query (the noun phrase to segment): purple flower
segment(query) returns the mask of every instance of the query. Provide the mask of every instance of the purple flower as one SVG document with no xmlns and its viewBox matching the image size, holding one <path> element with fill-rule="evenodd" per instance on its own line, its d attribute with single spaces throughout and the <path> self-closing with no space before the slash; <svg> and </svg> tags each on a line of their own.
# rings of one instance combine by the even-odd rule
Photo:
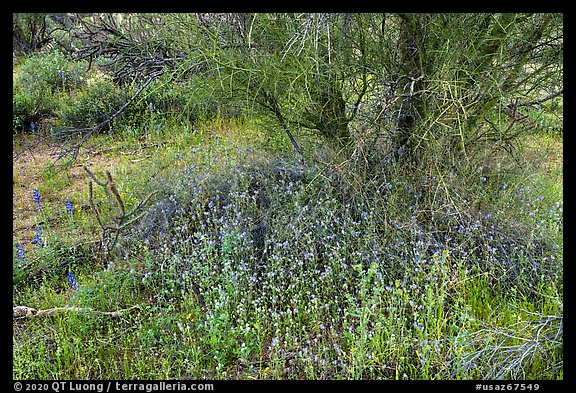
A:
<svg viewBox="0 0 576 393">
<path fill-rule="evenodd" d="M 42 228 L 41 227 L 37 227 L 36 230 L 36 232 L 33 239 L 33 243 L 38 244 L 36 245 L 42 246 L 44 245 L 41 236 L 42 232 Z"/>
<path fill-rule="evenodd" d="M 65 79 L 65 72 L 63 69 L 61 72 L 61 78 L 64 79 Z"/>
<path fill-rule="evenodd" d="M 23 259 L 24 257 L 24 247 L 22 245 L 18 245 L 16 246 L 17 252 L 17 258 L 19 259 Z"/>
<path fill-rule="evenodd" d="M 75 277 L 73 273 L 71 272 L 70 271 L 67 275 L 67 277 L 69 284 L 73 290 L 78 290 L 78 285 Z"/>
<path fill-rule="evenodd" d="M 30 125 L 31 130 L 34 132 L 35 130 L 35 126 L 34 122 L 31 122 Z"/>
<path fill-rule="evenodd" d="M 41 198 L 38 189 L 34 189 L 33 194 L 33 198 L 34 202 L 38 205 L 40 205 L 40 202 Z"/>
</svg>

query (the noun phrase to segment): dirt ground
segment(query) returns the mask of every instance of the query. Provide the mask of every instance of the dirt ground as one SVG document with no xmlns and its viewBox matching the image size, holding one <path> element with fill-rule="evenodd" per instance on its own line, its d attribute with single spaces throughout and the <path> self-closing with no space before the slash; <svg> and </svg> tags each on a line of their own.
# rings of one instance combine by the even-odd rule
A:
<svg viewBox="0 0 576 393">
<path fill-rule="evenodd" d="M 13 239 L 20 239 L 23 244 L 31 243 L 39 219 L 38 208 L 33 199 L 34 189 L 41 189 L 41 202 L 44 206 L 59 202 L 63 195 L 87 191 L 88 176 L 83 169 L 84 164 L 92 171 L 102 167 L 108 168 L 118 161 L 114 156 L 102 154 L 89 147 L 79 157 L 75 164 L 67 168 L 55 167 L 57 172 L 53 174 L 45 174 L 49 167 L 57 161 L 58 155 L 58 146 L 41 143 L 31 147 L 34 137 L 20 135 L 14 139 L 13 148 Z M 46 177 L 52 177 L 59 187 L 54 190 L 43 186 Z M 86 209 L 90 206 L 86 204 L 81 209 Z M 23 152 L 15 159 L 17 152 Z"/>
</svg>

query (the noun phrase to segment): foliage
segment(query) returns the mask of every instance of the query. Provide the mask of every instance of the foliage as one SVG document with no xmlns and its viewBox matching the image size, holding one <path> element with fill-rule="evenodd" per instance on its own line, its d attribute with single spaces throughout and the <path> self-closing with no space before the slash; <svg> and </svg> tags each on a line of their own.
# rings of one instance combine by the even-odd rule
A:
<svg viewBox="0 0 576 393">
<path fill-rule="evenodd" d="M 108 79 L 100 78 L 92 84 L 77 92 L 74 98 L 71 98 L 69 104 L 64 107 L 60 114 L 60 119 L 63 125 L 70 127 L 92 127 L 103 122 L 123 104 L 127 98 L 127 94 L 123 92 Z"/>
<path fill-rule="evenodd" d="M 20 89 L 17 85 L 13 85 L 13 123 L 12 121 L 13 135 L 26 129 L 30 129 L 31 125 L 36 119 L 33 100 L 30 95 L 21 93 Z"/>
<path fill-rule="evenodd" d="M 31 122 L 39 123 L 42 118 L 56 115 L 66 100 L 68 94 L 85 86 L 89 75 L 84 62 L 72 61 L 66 58 L 64 54 L 58 51 L 30 55 L 19 65 L 13 79 L 13 130 L 17 133 L 29 129 Z"/>
<path fill-rule="evenodd" d="M 27 53 L 35 51 L 40 49 L 49 42 L 49 32 L 47 29 L 47 25 L 46 14 L 42 13 L 29 13 L 25 14 L 19 13 L 13 13 L 13 52 L 17 51 Z"/>
<path fill-rule="evenodd" d="M 206 114 L 222 116 L 261 112 L 267 113 L 271 130 L 278 126 L 285 132 L 296 151 L 305 157 L 294 133 L 306 128 L 324 137 L 327 144 L 350 154 L 358 141 L 372 146 L 367 152 L 375 161 L 395 159 L 404 156 L 422 164 L 443 157 L 443 166 L 469 159 L 467 152 L 477 144 L 499 145 L 507 150 L 526 129 L 525 124 L 518 121 L 518 109 L 538 105 L 562 94 L 562 14 L 142 14 L 75 15 L 75 28 L 70 30 L 70 38 L 78 47 L 78 57 L 91 60 L 98 53 L 97 63 L 121 86 L 132 86 L 159 72 L 165 72 L 164 84 L 176 85 L 164 92 L 151 85 L 143 94 L 142 106 L 159 99 L 156 107 L 174 113 L 183 107 L 188 119 L 204 118 Z M 508 123 L 494 122 L 494 117 L 511 117 Z M 128 123 L 133 127 L 140 123 L 139 119 Z M 536 123 L 537 128 L 550 126 Z M 145 113 L 140 107 L 136 112 Z"/>
</svg>

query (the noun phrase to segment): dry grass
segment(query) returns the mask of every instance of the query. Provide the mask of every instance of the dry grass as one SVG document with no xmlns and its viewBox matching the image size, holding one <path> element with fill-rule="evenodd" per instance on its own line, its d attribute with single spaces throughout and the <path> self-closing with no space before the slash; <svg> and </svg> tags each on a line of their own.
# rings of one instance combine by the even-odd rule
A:
<svg viewBox="0 0 576 393">
<path fill-rule="evenodd" d="M 66 195 L 86 193 L 87 173 L 81 168 L 85 165 L 95 171 L 120 165 L 124 158 L 112 152 L 98 150 L 96 142 L 89 142 L 84 151 L 72 165 L 67 167 L 55 165 L 55 172 L 50 173 L 52 167 L 57 162 L 58 152 L 58 146 L 42 143 L 26 149 L 25 153 L 13 162 L 13 239 L 29 239 L 23 243 L 31 241 L 35 231 L 37 216 L 37 209 L 32 197 L 34 189 L 41 189 L 42 205 L 48 205 L 59 202 Z M 15 151 L 31 144 L 34 137 L 30 136 L 18 135 L 13 142 L 13 150 Z M 84 204 L 76 207 L 84 210 L 89 208 L 87 197 Z M 57 187 L 45 186 L 49 177 Z"/>
</svg>

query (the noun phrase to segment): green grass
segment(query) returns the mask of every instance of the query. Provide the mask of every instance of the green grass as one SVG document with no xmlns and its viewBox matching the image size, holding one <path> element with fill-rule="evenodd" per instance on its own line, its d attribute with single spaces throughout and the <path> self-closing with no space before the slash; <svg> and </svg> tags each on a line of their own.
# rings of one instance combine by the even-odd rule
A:
<svg viewBox="0 0 576 393">
<path fill-rule="evenodd" d="M 75 247 L 78 243 L 100 239 L 102 233 L 88 207 L 87 177 L 67 177 L 68 170 L 44 172 L 35 188 L 51 195 L 37 215 L 40 222 L 53 217 L 44 230 L 47 247 L 26 244 L 25 260 L 14 257 L 13 303 L 40 309 L 69 306 L 108 312 L 137 307 L 118 317 L 69 310 L 51 317 L 14 320 L 13 379 L 421 379 L 562 379 L 562 184 L 547 172 L 505 173 L 489 184 L 479 183 L 466 194 L 442 202 L 439 195 L 416 189 L 418 179 L 391 174 L 357 185 L 358 174 L 338 178 L 328 169 L 311 165 L 303 175 L 289 157 L 281 160 L 261 146 L 263 139 L 251 123 L 216 120 L 196 125 L 164 122 L 162 134 L 101 136 L 90 143 L 103 153 L 93 171 L 100 180 L 109 169 L 128 210 L 153 190 L 159 190 L 149 210 L 115 254 L 101 255 L 87 245 Z M 470 197 L 484 200 L 482 212 L 457 215 L 449 209 L 470 207 Z M 71 196 L 77 206 L 71 219 L 62 212 L 63 200 Z M 112 212 L 101 189 L 94 187 L 99 208 Z M 79 285 L 78 292 L 69 288 L 66 272 L 73 271 Z M 434 214 L 426 211 L 426 201 L 433 200 L 440 208 Z M 14 238 L 15 246 L 26 239 Z"/>
</svg>

